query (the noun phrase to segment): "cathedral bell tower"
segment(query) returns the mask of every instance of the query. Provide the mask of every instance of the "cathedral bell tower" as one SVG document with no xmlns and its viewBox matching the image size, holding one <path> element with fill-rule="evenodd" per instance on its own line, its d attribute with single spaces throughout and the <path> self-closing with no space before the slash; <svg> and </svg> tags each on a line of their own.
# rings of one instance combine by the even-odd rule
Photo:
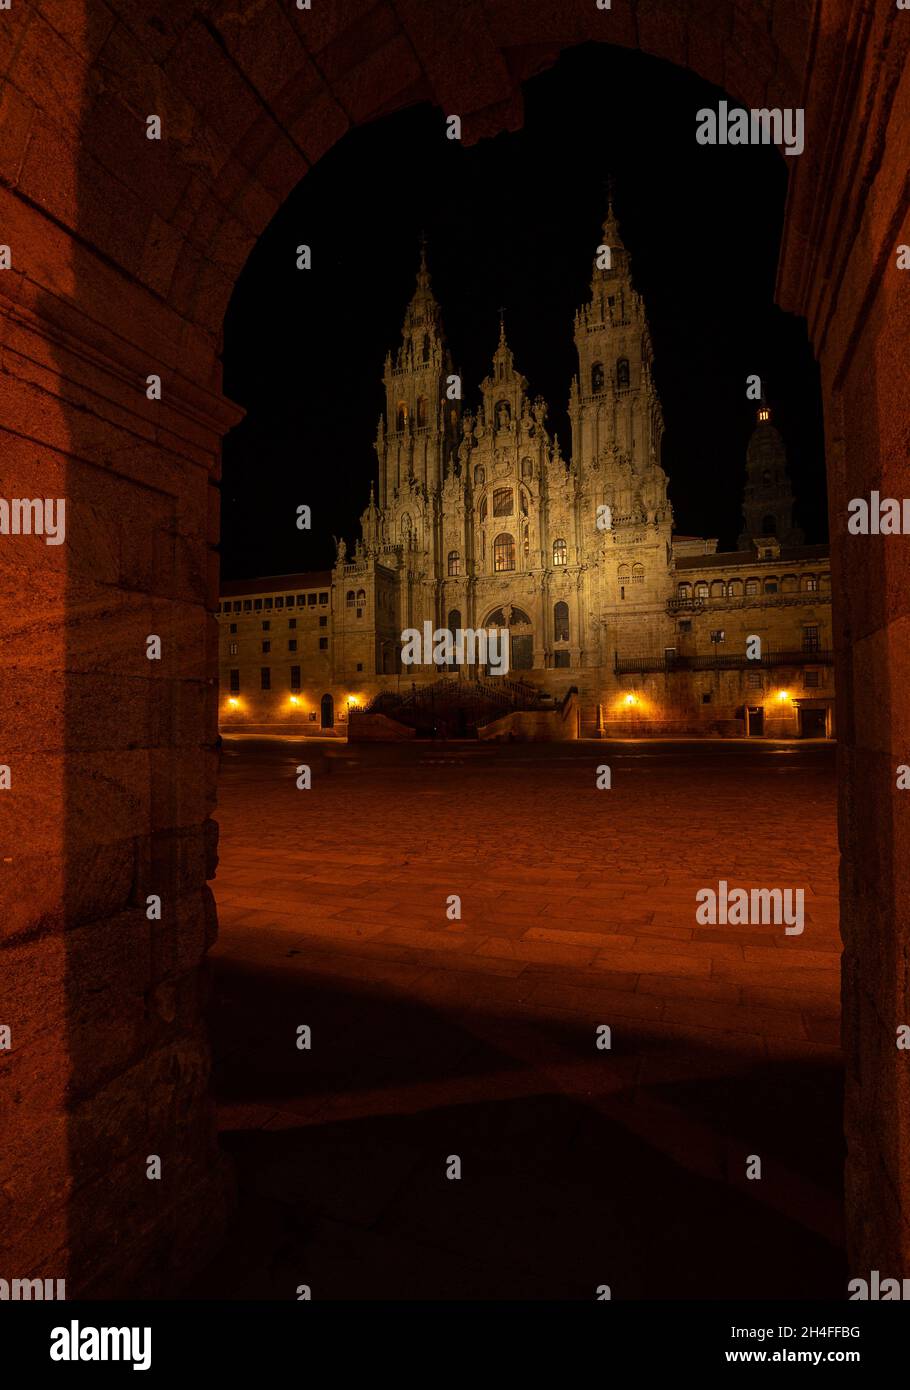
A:
<svg viewBox="0 0 910 1390">
<path fill-rule="evenodd" d="M 757 412 L 757 422 L 747 448 L 746 475 L 743 508 L 744 528 L 738 540 L 738 550 L 750 550 L 754 542 L 774 538 L 783 546 L 801 546 L 804 540 L 803 532 L 793 524 L 794 499 L 788 473 L 786 450 L 781 434 L 771 422 L 771 412 L 763 396 Z"/>
<path fill-rule="evenodd" d="M 448 461 L 457 442 L 460 402 L 447 399 L 447 379 L 454 371 L 443 333 L 440 307 L 432 292 L 426 260 L 426 247 L 422 244 L 415 291 L 407 308 L 402 329 L 402 342 L 394 357 L 387 353 L 383 380 L 386 394 L 386 409 L 380 421 L 375 445 L 379 462 L 379 506 L 384 509 L 394 505 L 399 495 L 415 486 L 426 495 L 435 495 L 445 477 Z"/>
</svg>

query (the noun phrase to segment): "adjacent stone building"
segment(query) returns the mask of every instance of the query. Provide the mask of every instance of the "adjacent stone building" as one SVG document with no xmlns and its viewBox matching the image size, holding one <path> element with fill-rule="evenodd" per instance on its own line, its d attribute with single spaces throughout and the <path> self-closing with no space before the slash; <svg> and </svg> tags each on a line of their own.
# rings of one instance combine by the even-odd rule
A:
<svg viewBox="0 0 910 1390">
<path fill-rule="evenodd" d="M 763 400 L 747 451 L 742 530 L 736 552 L 717 552 L 717 540 L 674 535 L 667 476 L 661 465 L 662 411 L 652 372 L 652 348 L 646 314 L 611 205 L 595 256 L 590 299 L 574 317 L 578 370 L 570 385 L 571 455 L 567 460 L 547 428 L 547 406 L 517 369 L 502 323 L 490 370 L 472 409 L 456 376 L 422 250 L 415 291 L 406 311 L 400 345 L 384 364 L 385 409 L 377 431 L 378 488 L 372 488 L 352 555 L 341 541 L 333 571 L 226 583 L 221 604 L 221 706 L 223 727 L 299 727 L 311 732 L 341 731 L 352 709 L 363 710 L 383 691 L 385 710 L 429 682 L 494 680 L 475 668 L 401 667 L 402 632 L 412 627 L 506 629 L 509 647 L 508 696 L 518 711 L 535 701 L 527 686 L 558 701 L 576 689 L 580 734 L 683 733 L 831 736 L 834 728 L 830 580 L 826 547 L 805 545 L 795 522 L 784 443 Z"/>
</svg>

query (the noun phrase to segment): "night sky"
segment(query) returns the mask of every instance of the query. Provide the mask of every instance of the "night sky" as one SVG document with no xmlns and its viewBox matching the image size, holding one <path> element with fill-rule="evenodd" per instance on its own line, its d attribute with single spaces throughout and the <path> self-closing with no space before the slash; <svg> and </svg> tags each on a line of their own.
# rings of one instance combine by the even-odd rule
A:
<svg viewBox="0 0 910 1390">
<path fill-rule="evenodd" d="M 385 351 L 395 351 L 416 271 L 421 230 L 426 230 L 432 283 L 467 404 L 473 408 L 496 346 L 500 304 L 517 367 L 551 407 L 547 423 L 569 455 L 568 390 L 576 365 L 572 333 L 574 311 L 587 297 L 610 176 L 635 284 L 646 300 L 666 429 L 662 451 L 678 533 L 720 537 L 721 548 L 734 548 L 740 528 L 745 451 L 756 413 L 745 393 L 747 375 L 759 373 L 787 447 L 798 518 L 809 542 L 826 540 L 825 476 L 819 379 L 802 323 L 775 308 L 772 299 L 786 188 L 786 159 L 773 147 L 697 146 L 694 113 L 725 95 L 671 64 L 605 46 L 584 46 L 526 85 L 524 129 L 468 148 L 446 139 L 443 113 L 420 106 L 350 133 L 301 182 L 255 247 L 235 289 L 225 324 L 225 391 L 248 412 L 224 444 L 222 569 L 225 579 L 329 567 L 334 562 L 333 532 L 353 543 L 377 468 L 373 442 L 384 399 L 381 381 Z M 314 509 L 311 532 L 296 530 L 296 509 L 302 502 Z M 313 269 L 296 270 L 296 246 L 312 247 Z"/>
</svg>

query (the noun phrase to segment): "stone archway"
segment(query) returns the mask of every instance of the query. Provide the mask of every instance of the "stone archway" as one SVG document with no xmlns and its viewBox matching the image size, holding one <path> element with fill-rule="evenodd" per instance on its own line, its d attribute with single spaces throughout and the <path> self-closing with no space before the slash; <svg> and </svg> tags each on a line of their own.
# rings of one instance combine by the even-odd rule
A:
<svg viewBox="0 0 910 1390">
<path fill-rule="evenodd" d="M 652 0 L 603 12 L 586 0 L 470 0 L 439 7 L 417 0 L 356 0 L 306 11 L 216 0 L 152 12 L 123 0 L 74 0 L 61 11 L 22 0 L 4 14 L 0 45 L 0 220 L 12 263 L 0 274 L 5 410 L 3 447 L 9 495 L 66 498 L 68 542 L 51 553 L 35 536 L 2 548 L 4 758 L 13 777 L 5 797 L 2 1019 L 12 1027 L 3 1163 L 5 1265 L 37 1276 L 68 1277 L 70 1296 L 160 1292 L 206 1254 L 230 1200 L 212 1126 L 200 990 L 204 954 L 217 929 L 208 879 L 217 864 L 215 640 L 219 440 L 239 414 L 221 392 L 220 332 L 231 289 L 256 239 L 292 188 L 347 129 L 420 100 L 460 116 L 469 143 L 522 124 L 521 82 L 585 39 L 623 45 L 692 69 L 747 106 L 806 107 L 806 150 L 793 167 L 776 296 L 783 308 L 806 317 L 822 372 L 826 421 L 839 691 L 849 1234 L 854 1268 L 899 1270 L 910 1264 L 910 1102 L 893 1030 L 908 1017 L 908 832 L 894 788 L 894 766 L 907 755 L 906 565 L 900 546 L 857 547 L 845 534 L 846 502 L 854 495 L 903 495 L 906 436 L 907 277 L 896 270 L 895 245 L 906 240 L 907 19 L 896 7 L 843 0 L 702 3 Z M 163 1184 L 153 1190 L 144 1165 L 150 1152 L 162 1157 Z M 150 633 L 163 639 L 160 668 L 145 656 Z M 161 117 L 162 140 L 146 140 L 151 116 Z M 152 896 L 163 902 L 154 930 L 147 914 Z"/>
</svg>

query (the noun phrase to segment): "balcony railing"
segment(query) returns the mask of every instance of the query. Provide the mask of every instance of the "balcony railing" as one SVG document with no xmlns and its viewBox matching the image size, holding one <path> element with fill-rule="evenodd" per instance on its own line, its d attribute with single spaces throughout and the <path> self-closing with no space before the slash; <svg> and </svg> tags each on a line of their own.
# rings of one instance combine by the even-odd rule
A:
<svg viewBox="0 0 910 1390">
<path fill-rule="evenodd" d="M 699 613 L 703 611 L 705 606 L 705 601 L 701 598 L 696 598 L 676 597 L 667 600 L 667 612 L 671 615 L 681 612 Z"/>
<path fill-rule="evenodd" d="M 765 651 L 759 659 L 749 659 L 742 653 L 691 655 L 646 655 L 614 658 L 614 674 L 668 673 L 675 671 L 752 670 L 765 668 L 816 665 L 832 666 L 834 659 L 833 650 Z"/>
</svg>

